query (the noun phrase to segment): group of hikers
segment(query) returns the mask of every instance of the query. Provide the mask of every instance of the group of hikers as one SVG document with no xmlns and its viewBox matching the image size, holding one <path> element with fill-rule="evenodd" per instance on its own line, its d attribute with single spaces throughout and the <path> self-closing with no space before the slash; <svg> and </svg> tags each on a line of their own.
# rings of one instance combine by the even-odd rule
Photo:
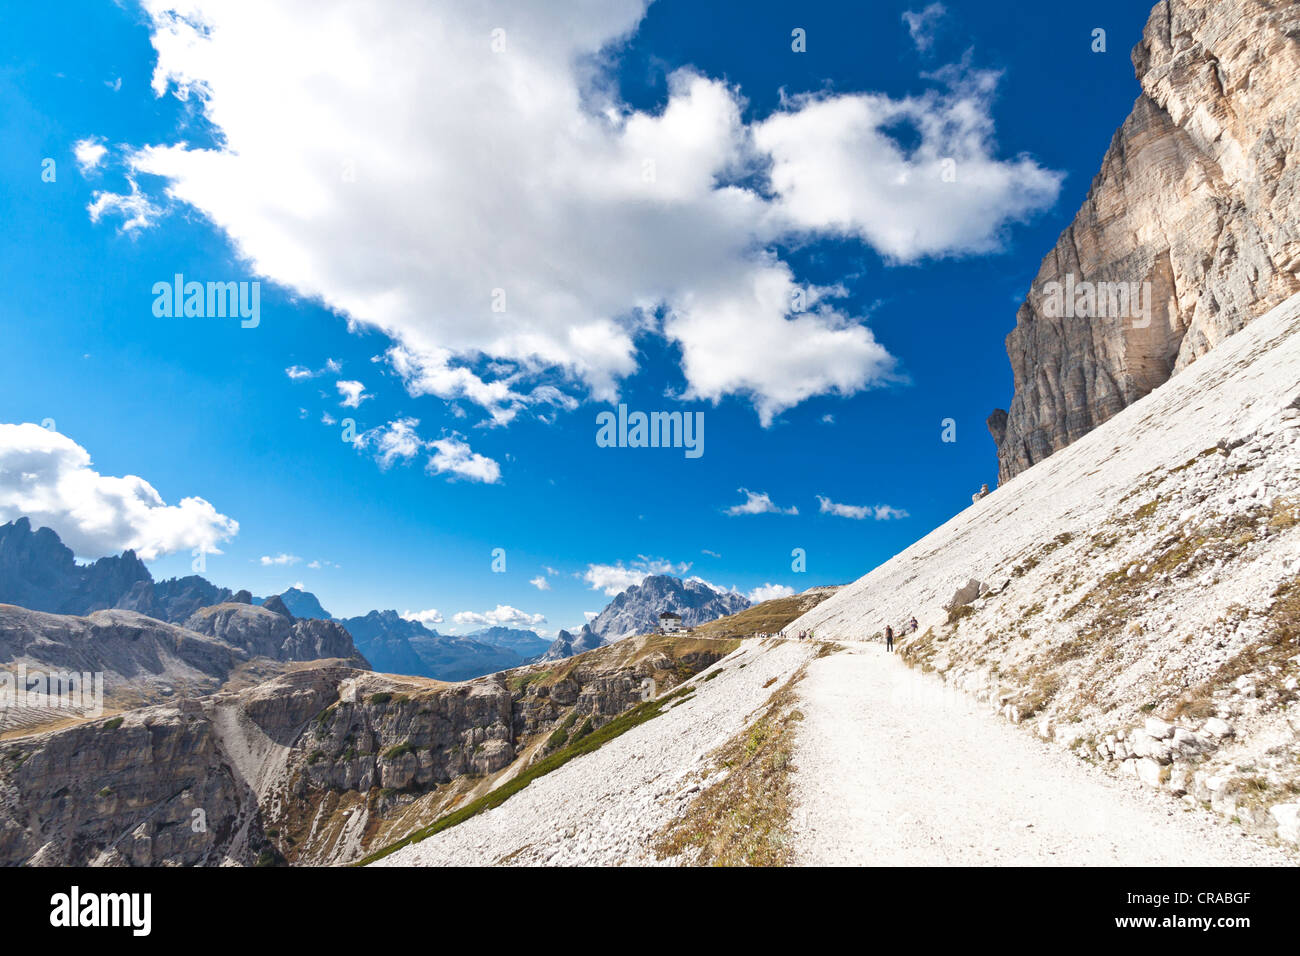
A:
<svg viewBox="0 0 1300 956">
<path fill-rule="evenodd" d="M 891 625 L 886 624 L 884 634 L 887 652 L 892 653 L 894 644 L 895 633 Z M 903 629 L 902 634 L 908 634 L 917 630 L 919 626 L 916 618 L 913 615 Z"/>
<path fill-rule="evenodd" d="M 892 625 L 886 625 L 884 635 L 887 651 L 892 653 L 895 639 L 895 632 Z M 915 632 L 919 626 L 916 617 L 912 616 L 908 622 L 904 625 L 899 636 Z M 814 630 L 800 630 L 794 637 L 797 641 L 815 640 Z M 784 630 L 778 635 L 784 639 L 790 639 Z"/>
</svg>

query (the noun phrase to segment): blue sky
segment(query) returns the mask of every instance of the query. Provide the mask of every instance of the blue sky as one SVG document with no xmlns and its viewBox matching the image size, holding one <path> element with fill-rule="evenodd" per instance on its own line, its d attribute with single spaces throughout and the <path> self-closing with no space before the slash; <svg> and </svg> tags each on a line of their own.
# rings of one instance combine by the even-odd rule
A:
<svg viewBox="0 0 1300 956">
<path fill-rule="evenodd" d="M 84 559 L 137 543 L 157 578 L 190 572 L 191 544 L 210 540 L 206 577 L 265 595 L 300 582 L 337 615 L 379 608 L 425 611 L 439 629 L 467 631 L 490 622 L 573 628 L 636 575 L 666 568 L 740 590 L 849 582 L 943 522 L 997 471 L 984 417 L 1012 397 L 1003 339 L 1044 254 L 1073 215 L 1138 90 L 1128 57 L 1148 13 L 1141 4 L 1042 5 L 917 4 L 660 3 L 549 5 L 545 24 L 506 4 L 412 19 L 408 4 L 340 13 L 329 4 L 234 14 L 189 1 L 179 20 L 162 5 L 79 4 L 59 18 L 29 5 L 0 10 L 0 273 L 6 290 L 0 368 L 0 423 L 47 423 L 48 441 L 13 431 L 0 449 L 0 519 L 39 507 Z M 596 417 L 616 396 L 632 410 L 704 412 L 704 450 L 597 447 Z M 179 273 L 190 279 L 260 282 L 260 321 L 154 316 L 152 286 Z M 961 153 L 945 195 L 931 176 L 945 151 Z M 792 287 L 811 290 L 802 315 L 771 306 Z M 751 494 L 774 511 L 732 514 Z M 363 384 L 360 403 L 348 408 L 342 381 Z M 138 475 L 160 498 L 114 482 Z M 956 420 L 956 442 L 941 442 L 942 419 Z M 354 418 L 360 442 L 343 440 L 342 419 Z M 1106 29 L 1106 53 L 1091 52 L 1096 27 Z M 494 290 L 505 290 L 507 313 L 491 312 Z M 806 52 L 791 50 L 793 28 L 805 30 Z M 806 551 L 806 572 L 792 571 L 793 548 Z M 152 87 L 162 48 L 167 74 Z"/>
</svg>

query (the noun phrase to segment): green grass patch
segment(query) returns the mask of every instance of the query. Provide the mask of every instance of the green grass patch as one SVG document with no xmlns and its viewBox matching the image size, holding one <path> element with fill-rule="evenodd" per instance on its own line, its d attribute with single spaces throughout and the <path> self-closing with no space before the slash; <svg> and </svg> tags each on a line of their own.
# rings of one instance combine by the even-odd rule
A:
<svg viewBox="0 0 1300 956">
<path fill-rule="evenodd" d="M 385 751 L 383 755 L 385 759 L 396 759 L 408 753 L 414 752 L 415 747 L 409 739 L 400 744 L 394 746 Z"/>
</svg>

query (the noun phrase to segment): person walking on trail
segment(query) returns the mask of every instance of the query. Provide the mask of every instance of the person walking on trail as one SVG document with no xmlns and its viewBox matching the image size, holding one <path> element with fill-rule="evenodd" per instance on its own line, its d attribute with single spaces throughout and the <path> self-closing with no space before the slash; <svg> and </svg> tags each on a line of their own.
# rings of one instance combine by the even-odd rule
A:
<svg viewBox="0 0 1300 956">
<path fill-rule="evenodd" d="M 910 620 L 908 628 L 908 632 L 912 633 L 917 631 L 919 626 L 916 618 L 913 616 Z"/>
<path fill-rule="evenodd" d="M 894 640 L 894 633 L 891 625 L 887 625 L 885 629 L 885 636 L 887 647 L 887 652 L 892 653 Z"/>
</svg>

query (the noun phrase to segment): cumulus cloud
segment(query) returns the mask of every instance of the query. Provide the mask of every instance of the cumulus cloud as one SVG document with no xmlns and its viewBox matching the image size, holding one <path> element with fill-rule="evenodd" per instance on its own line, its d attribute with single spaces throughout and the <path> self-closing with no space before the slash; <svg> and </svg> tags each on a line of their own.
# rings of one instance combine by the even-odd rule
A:
<svg viewBox="0 0 1300 956">
<path fill-rule="evenodd" d="M 1045 169 L 1026 156 L 1001 161 L 992 154 L 993 124 L 990 107 L 1000 74 L 949 67 L 934 74 L 948 89 L 900 99 L 874 94 L 837 95 L 813 94 L 794 98 L 793 108 L 765 120 L 754 133 L 757 144 L 772 158 L 771 179 L 781 214 L 811 234 L 838 233 L 868 243 L 889 261 L 904 263 L 924 258 L 993 252 L 1002 247 L 1006 226 L 1050 206 L 1058 194 L 1063 175 Z M 901 123 L 913 129 L 920 141 L 907 150 L 887 130 Z"/>
<path fill-rule="evenodd" d="M 456 436 L 435 440 L 429 443 L 434 452 L 427 465 L 426 470 L 438 474 L 446 473 L 458 478 L 490 484 L 497 483 L 500 479 L 500 467 L 497 462 L 483 455 L 473 452 L 468 444 Z"/>
<path fill-rule="evenodd" d="M 546 577 L 539 575 L 528 582 L 540 591 L 550 590 L 551 587 Z"/>
<path fill-rule="evenodd" d="M 415 418 L 403 418 L 388 423 L 370 432 L 365 433 L 366 441 L 374 446 L 376 459 L 382 469 L 386 469 L 396 462 L 408 460 L 420 453 L 426 446 L 415 431 L 419 423 Z"/>
<path fill-rule="evenodd" d="M 902 19 L 917 50 L 923 53 L 928 52 L 933 45 L 938 26 L 948 12 L 942 3 L 934 2 L 919 11 L 905 11 L 902 15 Z"/>
<path fill-rule="evenodd" d="M 457 625 L 489 627 L 498 626 L 528 629 L 546 623 L 546 617 L 542 614 L 531 614 L 508 605 L 498 605 L 495 609 L 482 613 L 467 611 L 458 612 L 452 617 Z"/>
<path fill-rule="evenodd" d="M 73 147 L 74 157 L 79 169 L 83 175 L 87 175 L 99 167 L 107 154 L 107 149 L 101 137 L 92 136 L 77 141 Z"/>
<path fill-rule="evenodd" d="M 428 609 L 420 611 L 406 610 L 400 616 L 405 620 L 418 622 L 425 625 L 442 623 L 444 619 L 440 612 L 436 609 Z"/>
<path fill-rule="evenodd" d="M 746 123 L 743 91 L 685 68 L 670 75 L 667 101 L 657 113 L 635 110 L 619 98 L 608 51 L 634 32 L 645 10 L 641 0 L 572 0 L 540 6 L 516 0 L 432 7 L 379 1 L 358 6 L 319 0 L 250 5 L 201 0 L 144 0 L 157 56 L 153 90 L 193 100 L 218 134 L 215 148 L 180 142 L 140 145 L 125 154 L 131 169 L 164 177 L 168 199 L 195 207 L 223 230 L 256 271 L 391 338 L 386 358 L 411 393 L 477 405 L 497 425 L 530 408 L 548 415 L 585 397 L 607 402 L 638 366 L 637 334 L 659 335 L 679 348 L 687 398 L 752 401 L 763 423 L 814 394 L 848 394 L 893 380 L 894 360 L 836 289 L 807 290 L 803 312 L 792 306 L 800 282 L 774 249 L 809 238 L 848 236 L 898 261 L 995 249 L 1006 225 L 1050 204 L 1060 178 L 1026 158 L 998 158 L 990 113 L 992 83 L 958 84 L 904 100 L 873 94 L 827 94 L 791 99 L 769 117 Z M 918 128 L 921 145 L 905 150 L 884 131 L 903 121 Z M 958 183 L 939 183 L 939 159 L 956 159 Z M 409 110 L 431 90 L 450 91 L 431 110 Z M 735 185 L 770 167 L 767 191 Z M 494 53 L 489 36 L 504 29 L 504 50 Z"/>
<path fill-rule="evenodd" d="M 771 513 L 775 514 L 798 515 L 798 508 L 792 505 L 788 508 L 782 508 L 774 503 L 768 494 L 753 492 L 743 487 L 737 490 L 747 497 L 743 503 L 727 508 L 725 513 L 732 516 Z"/>
<path fill-rule="evenodd" d="M 756 604 L 761 602 L 791 595 L 795 593 L 794 589 L 786 585 L 766 583 L 751 590 L 746 595 L 750 602 Z"/>
<path fill-rule="evenodd" d="M 826 513 L 855 520 L 862 520 L 870 518 L 877 520 L 887 520 L 909 517 L 906 510 L 894 508 L 888 505 L 866 506 L 837 503 L 825 496 L 817 495 L 820 513 Z"/>
<path fill-rule="evenodd" d="M 361 382 L 352 380 L 341 380 L 335 383 L 341 396 L 340 405 L 345 407 L 356 408 L 364 401 L 374 396 L 364 394 L 366 388 Z"/>
<path fill-rule="evenodd" d="M 642 583 L 646 577 L 653 575 L 684 575 L 692 566 L 685 562 L 675 565 L 671 561 L 643 556 L 639 556 L 627 566 L 621 560 L 615 564 L 589 564 L 581 576 L 592 590 L 603 590 L 606 595 L 615 596 L 630 587 Z"/>
<path fill-rule="evenodd" d="M 89 453 L 69 437 L 33 424 L 0 424 L 0 522 L 28 516 L 34 527 L 51 527 L 79 558 L 94 558 L 132 548 L 142 560 L 152 560 L 169 553 L 203 548 L 210 554 L 221 554 L 218 544 L 237 534 L 238 522 L 220 513 L 207 501 L 198 497 L 185 497 L 176 505 L 168 505 L 148 482 L 139 476 L 109 477 L 94 471 Z"/>
<path fill-rule="evenodd" d="M 473 451 L 464 438 L 454 433 L 438 439 L 424 440 L 418 433 L 419 420 L 410 417 L 397 419 L 358 434 L 354 443 L 359 449 L 368 449 L 383 471 L 397 463 L 407 462 L 426 451 L 431 452 L 426 464 L 426 471 L 432 474 L 446 474 L 450 477 L 493 484 L 500 480 L 500 466 L 496 461 Z"/>
<path fill-rule="evenodd" d="M 259 558 L 259 561 L 262 566 L 287 566 L 299 563 L 302 559 L 299 556 L 283 553 L 274 556 L 264 555 Z"/>
</svg>

